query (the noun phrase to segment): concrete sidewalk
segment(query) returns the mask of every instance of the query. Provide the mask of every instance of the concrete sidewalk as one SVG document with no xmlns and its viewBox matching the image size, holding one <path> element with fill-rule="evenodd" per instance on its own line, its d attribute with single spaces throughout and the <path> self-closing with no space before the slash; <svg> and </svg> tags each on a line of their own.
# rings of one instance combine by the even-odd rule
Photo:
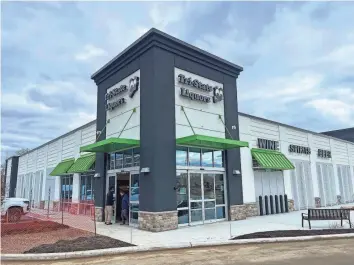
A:
<svg viewBox="0 0 354 265">
<path fill-rule="evenodd" d="M 174 245 L 182 243 L 217 242 L 223 242 L 228 241 L 231 237 L 256 232 L 276 230 L 294 230 L 303 229 L 301 226 L 301 213 L 305 213 L 308 211 L 295 211 L 295 212 L 273 215 L 252 217 L 245 220 L 230 222 L 221 222 L 197 226 L 178 228 L 180 229 L 157 233 L 149 232 L 140 230 L 127 226 L 122 226 L 118 224 L 107 226 L 102 223 L 97 223 L 97 233 L 131 243 L 140 246 L 157 246 L 155 247 Z M 313 229 L 324 229 L 340 227 L 340 221 L 315 221 L 311 223 Z M 338 206 L 328 207 L 326 208 L 339 208 L 342 206 L 354 206 L 354 204 L 347 204 Z M 345 221 L 344 228 L 349 228 L 349 224 Z M 354 210 L 351 217 L 354 222 Z M 304 229 L 308 229 L 306 222 Z"/>
</svg>

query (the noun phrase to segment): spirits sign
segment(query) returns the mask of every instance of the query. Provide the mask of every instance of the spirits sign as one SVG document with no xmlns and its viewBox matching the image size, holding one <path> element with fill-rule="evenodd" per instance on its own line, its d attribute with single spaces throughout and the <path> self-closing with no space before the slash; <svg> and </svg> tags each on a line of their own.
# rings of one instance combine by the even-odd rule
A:
<svg viewBox="0 0 354 265">
<path fill-rule="evenodd" d="M 222 88 L 218 86 L 212 86 L 208 84 L 203 83 L 197 79 L 193 79 L 190 77 L 188 78 L 182 74 L 178 74 L 178 82 L 182 84 L 188 85 L 190 87 L 195 88 L 206 94 L 202 94 L 195 92 L 190 91 L 188 88 L 180 88 L 180 95 L 184 97 L 186 97 L 192 100 L 195 100 L 207 103 L 213 102 L 214 104 L 223 100 L 223 88 Z M 209 94 L 212 92 L 212 95 Z"/>
<path fill-rule="evenodd" d="M 136 93 L 139 89 L 140 82 L 139 77 L 136 76 L 132 78 L 129 81 L 128 85 L 121 85 L 111 90 L 105 94 L 106 105 L 106 109 L 107 111 L 111 111 L 120 106 L 126 103 L 127 101 L 125 97 L 121 97 L 116 99 L 114 98 L 118 97 L 128 91 L 129 92 L 128 94 L 130 98 L 133 98 Z M 108 100 L 112 100 L 109 103 Z"/>
</svg>

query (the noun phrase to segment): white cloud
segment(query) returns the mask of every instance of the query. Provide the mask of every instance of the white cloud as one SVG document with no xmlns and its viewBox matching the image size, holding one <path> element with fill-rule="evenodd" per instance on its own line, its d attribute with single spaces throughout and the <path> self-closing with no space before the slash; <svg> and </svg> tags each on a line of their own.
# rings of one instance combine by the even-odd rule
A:
<svg viewBox="0 0 354 265">
<path fill-rule="evenodd" d="M 184 14 L 184 5 L 180 3 L 176 2 L 178 3 L 168 3 L 168 5 L 164 3 L 155 3 L 149 12 L 149 16 L 151 19 L 154 26 L 159 29 L 163 31 L 169 26 L 169 24 L 179 21 L 180 21 Z"/>
<path fill-rule="evenodd" d="M 89 44 L 88 44 L 84 46 L 83 51 L 80 52 L 75 55 L 75 59 L 81 61 L 87 61 L 93 58 L 102 56 L 107 55 L 106 51 L 93 45 Z"/>
<path fill-rule="evenodd" d="M 349 124 L 353 122 L 354 116 L 354 106 L 352 103 L 351 105 L 339 100 L 335 99 L 330 99 L 325 98 L 321 99 L 316 99 L 310 101 L 306 104 L 314 108 L 324 115 L 328 118 L 333 119 L 333 118 L 337 119 L 343 123 L 344 124 Z"/>
</svg>

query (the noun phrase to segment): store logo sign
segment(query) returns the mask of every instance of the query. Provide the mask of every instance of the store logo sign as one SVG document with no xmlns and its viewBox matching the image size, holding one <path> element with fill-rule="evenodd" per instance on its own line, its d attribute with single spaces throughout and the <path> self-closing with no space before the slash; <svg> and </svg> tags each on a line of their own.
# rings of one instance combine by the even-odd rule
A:
<svg viewBox="0 0 354 265">
<path fill-rule="evenodd" d="M 321 158 L 331 158 L 331 151 L 327 150 L 318 149 L 317 154 L 318 157 Z"/>
<path fill-rule="evenodd" d="M 207 103 L 213 102 L 214 104 L 223 100 L 223 88 L 216 86 L 210 86 L 209 84 L 205 84 L 201 82 L 197 79 L 192 79 L 191 77 L 187 78 L 182 74 L 178 74 L 178 82 L 182 84 L 184 84 L 202 91 L 208 94 L 204 95 L 199 93 L 193 92 L 186 88 L 180 88 L 180 95 L 184 97 L 186 97 L 192 100 L 195 100 Z M 210 93 L 211 92 L 214 94 L 210 95 Z"/>
<path fill-rule="evenodd" d="M 311 149 L 308 147 L 301 146 L 295 145 L 289 145 L 289 152 L 291 153 L 304 154 L 308 155 L 311 154 Z"/>
<path fill-rule="evenodd" d="M 138 91 L 139 87 L 139 77 L 133 77 L 135 78 L 131 78 L 129 84 L 129 94 L 130 98 L 133 98 L 136 92 Z"/>
<path fill-rule="evenodd" d="M 111 100 L 123 94 L 128 91 L 129 91 L 129 98 L 133 98 L 136 93 L 139 89 L 140 82 L 139 81 L 139 77 L 135 76 L 135 77 L 131 78 L 128 85 L 121 85 L 111 90 L 105 94 L 106 106 L 106 111 L 111 111 L 120 106 L 126 103 L 127 101 L 125 97 L 122 97 L 118 99 L 116 99 L 110 102 L 107 100 Z"/>
<path fill-rule="evenodd" d="M 271 150 L 279 150 L 279 142 L 277 141 L 270 140 L 258 138 L 257 140 L 258 144 L 258 148 L 266 149 Z"/>
</svg>

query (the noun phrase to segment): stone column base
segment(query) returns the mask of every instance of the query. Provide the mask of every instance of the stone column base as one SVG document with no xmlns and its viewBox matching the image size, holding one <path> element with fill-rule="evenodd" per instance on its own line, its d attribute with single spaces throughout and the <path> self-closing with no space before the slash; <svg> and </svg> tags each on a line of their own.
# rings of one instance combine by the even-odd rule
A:
<svg viewBox="0 0 354 265">
<path fill-rule="evenodd" d="M 253 203 L 247 203 L 240 205 L 231 205 L 230 208 L 230 220 L 232 221 L 239 220 L 243 220 L 247 218 L 248 217 L 258 216 L 258 210 L 257 203 L 255 202 Z"/>
<path fill-rule="evenodd" d="M 159 232 L 177 229 L 178 227 L 178 220 L 177 211 L 159 212 L 151 212 L 139 211 L 139 215 L 138 219 L 139 229 L 154 232 Z"/>
<path fill-rule="evenodd" d="M 246 203 L 244 204 L 246 215 L 246 217 L 250 217 L 257 216 L 259 215 L 258 211 L 258 207 L 256 202 L 252 203 Z"/>
<path fill-rule="evenodd" d="M 245 205 L 231 205 L 230 208 L 230 217 L 229 217 L 231 221 L 242 220 L 246 219 L 247 215 L 246 213 L 246 209 Z"/>
<path fill-rule="evenodd" d="M 292 199 L 288 199 L 288 208 L 289 212 L 291 212 L 295 211 L 295 207 L 294 200 Z"/>
<path fill-rule="evenodd" d="M 95 218 L 97 222 L 103 222 L 104 220 L 104 211 L 102 207 L 95 207 Z"/>
<path fill-rule="evenodd" d="M 341 195 L 337 195 L 337 204 L 342 204 L 342 199 Z"/>
</svg>

